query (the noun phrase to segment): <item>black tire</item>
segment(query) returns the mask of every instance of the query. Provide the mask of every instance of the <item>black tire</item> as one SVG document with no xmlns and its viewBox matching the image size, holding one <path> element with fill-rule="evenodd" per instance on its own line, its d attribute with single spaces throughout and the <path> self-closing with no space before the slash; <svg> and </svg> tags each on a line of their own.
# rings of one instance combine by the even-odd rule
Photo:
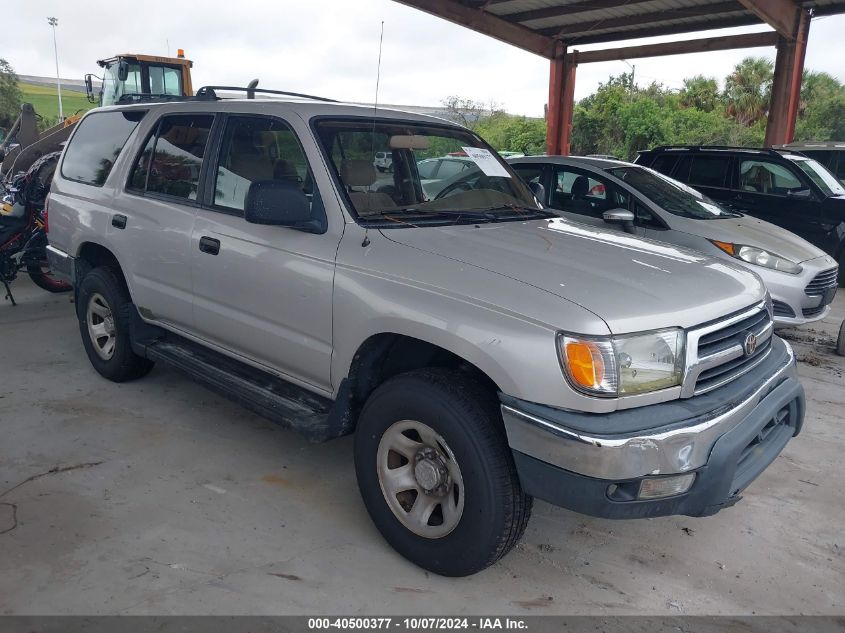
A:
<svg viewBox="0 0 845 633">
<path fill-rule="evenodd" d="M 72 285 L 53 276 L 49 270 L 45 271 L 42 267 L 35 264 L 31 264 L 27 266 L 27 272 L 33 282 L 39 287 L 51 293 L 57 293 L 68 292 L 73 289 Z"/>
<path fill-rule="evenodd" d="M 104 377 L 114 382 L 123 382 L 139 378 L 147 374 L 153 368 L 153 362 L 134 353 L 130 341 L 130 312 L 132 308 L 130 295 L 123 281 L 113 269 L 105 267 L 100 267 L 87 272 L 79 285 L 76 306 L 83 346 L 93 367 Z M 89 333 L 88 318 L 88 311 L 91 299 L 100 296 L 109 309 L 113 324 L 113 334 L 114 338 L 113 351 L 109 358 L 103 358 L 95 348 L 96 344 Z"/>
<path fill-rule="evenodd" d="M 367 400 L 359 418 L 354 445 L 356 473 L 361 494 L 371 518 L 388 543 L 406 558 L 421 567 L 444 576 L 467 576 L 488 567 L 509 552 L 524 534 L 534 500 L 522 490 L 507 441 L 496 397 L 477 381 L 458 371 L 441 369 L 424 369 L 401 374 L 380 385 Z M 465 491 L 463 510 L 455 527 L 446 535 L 436 538 L 420 536 L 404 525 L 388 504 L 386 493 L 382 492 L 378 470 L 378 447 L 383 436 L 397 421 L 418 420 L 437 432 L 448 445 L 460 470 Z"/>
<path fill-rule="evenodd" d="M 837 343 L 837 353 L 841 356 L 845 356 L 845 320 L 843 320 L 839 331 Z"/>
</svg>

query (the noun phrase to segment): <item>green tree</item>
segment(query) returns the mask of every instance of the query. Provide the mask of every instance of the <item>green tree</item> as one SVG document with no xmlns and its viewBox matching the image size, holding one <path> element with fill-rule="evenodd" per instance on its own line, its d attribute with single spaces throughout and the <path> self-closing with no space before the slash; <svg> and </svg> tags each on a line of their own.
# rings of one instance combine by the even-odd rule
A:
<svg viewBox="0 0 845 633">
<path fill-rule="evenodd" d="M 756 57 L 748 57 L 737 64 L 732 73 L 726 78 L 724 96 L 727 114 L 740 124 L 750 126 L 765 118 L 768 111 L 770 101 L 773 76 L 773 62 L 765 58 Z"/>
<path fill-rule="evenodd" d="M 18 85 L 18 78 L 11 65 L 4 59 L 0 58 L 0 128 L 8 129 L 19 116 L 22 99 L 22 95 Z"/>
<path fill-rule="evenodd" d="M 545 151 L 546 125 L 543 119 L 511 115 L 501 112 L 497 112 L 489 116 L 481 119 L 475 129 L 484 139 L 498 151 L 514 151 L 529 154 L 537 154 Z"/>
<path fill-rule="evenodd" d="M 715 78 L 702 75 L 697 75 L 683 80 L 683 87 L 680 92 L 680 101 L 682 106 L 686 108 L 693 108 L 705 112 L 711 112 L 715 110 L 720 102 L 720 97 L 718 84 Z"/>
<path fill-rule="evenodd" d="M 489 116 L 500 109 L 494 104 L 488 106 L 482 102 L 454 95 L 441 100 L 441 104 L 447 109 L 447 116 L 453 121 L 470 129 L 474 130 L 484 116 Z"/>
</svg>

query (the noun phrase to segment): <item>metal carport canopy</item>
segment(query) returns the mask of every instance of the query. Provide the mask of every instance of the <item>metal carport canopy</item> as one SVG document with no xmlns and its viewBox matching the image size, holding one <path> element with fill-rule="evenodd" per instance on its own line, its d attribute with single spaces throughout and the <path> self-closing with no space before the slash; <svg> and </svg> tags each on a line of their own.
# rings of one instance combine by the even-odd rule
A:
<svg viewBox="0 0 845 633">
<path fill-rule="evenodd" d="M 798 109 L 801 79 L 811 16 L 845 13 L 845 0 L 441 0 L 395 0 L 498 39 L 551 60 L 549 95 L 547 149 L 549 154 L 568 154 L 573 106 L 575 71 L 579 63 L 760 46 L 777 46 L 777 54 L 766 138 L 767 145 L 792 142 Z M 696 39 L 579 53 L 574 46 L 761 24 L 768 24 L 773 30 L 769 32 Z"/>
</svg>

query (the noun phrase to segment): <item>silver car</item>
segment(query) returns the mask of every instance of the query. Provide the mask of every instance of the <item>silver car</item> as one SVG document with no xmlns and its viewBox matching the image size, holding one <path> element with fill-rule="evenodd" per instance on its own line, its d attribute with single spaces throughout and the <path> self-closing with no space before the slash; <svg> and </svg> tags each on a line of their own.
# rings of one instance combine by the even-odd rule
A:
<svg viewBox="0 0 845 633">
<path fill-rule="evenodd" d="M 601 517 L 708 516 L 732 505 L 803 427 L 805 398 L 790 345 L 773 334 L 771 306 L 760 278 L 728 261 L 656 241 L 568 221 L 543 208 L 509 165 L 472 131 L 435 118 L 299 97 L 288 100 L 194 98 L 94 109 L 75 127 L 51 186 L 49 209 L 50 265 L 75 284 L 75 313 L 85 353 L 100 376 L 117 383 L 142 378 L 157 362 L 174 366 L 260 414 L 320 442 L 354 433 L 355 474 L 364 504 L 384 538 L 408 559 L 436 573 L 454 576 L 478 572 L 506 554 L 522 536 L 535 498 Z M 473 162 L 468 181 L 451 183 L 432 199 L 423 190 L 416 165 L 425 155 L 460 152 Z M 379 178 L 374 152 L 392 155 L 393 178 Z"/>
<path fill-rule="evenodd" d="M 756 218 L 727 210 L 689 186 L 650 169 L 622 161 L 588 157 L 557 157 L 516 158 L 509 162 L 526 181 L 543 185 L 542 202 L 568 219 L 604 228 L 627 232 L 694 249 L 709 255 L 737 262 L 758 274 L 763 279 L 773 299 L 776 326 L 800 325 L 823 319 L 828 313 L 836 291 L 837 262 L 820 249 L 785 229 Z"/>
</svg>

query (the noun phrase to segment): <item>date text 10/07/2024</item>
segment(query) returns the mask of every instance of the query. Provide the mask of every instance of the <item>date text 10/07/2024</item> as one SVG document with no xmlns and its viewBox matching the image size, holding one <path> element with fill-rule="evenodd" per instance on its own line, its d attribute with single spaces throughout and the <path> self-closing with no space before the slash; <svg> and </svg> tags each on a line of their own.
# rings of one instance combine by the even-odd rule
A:
<svg viewBox="0 0 845 633">
<path fill-rule="evenodd" d="M 308 630 L 328 630 L 332 629 L 363 630 L 389 629 L 410 630 L 523 630 L 528 628 L 525 621 L 517 618 L 497 617 L 456 618 L 442 617 L 408 617 L 402 618 L 380 617 L 340 617 L 336 618 L 308 618 Z"/>
</svg>

